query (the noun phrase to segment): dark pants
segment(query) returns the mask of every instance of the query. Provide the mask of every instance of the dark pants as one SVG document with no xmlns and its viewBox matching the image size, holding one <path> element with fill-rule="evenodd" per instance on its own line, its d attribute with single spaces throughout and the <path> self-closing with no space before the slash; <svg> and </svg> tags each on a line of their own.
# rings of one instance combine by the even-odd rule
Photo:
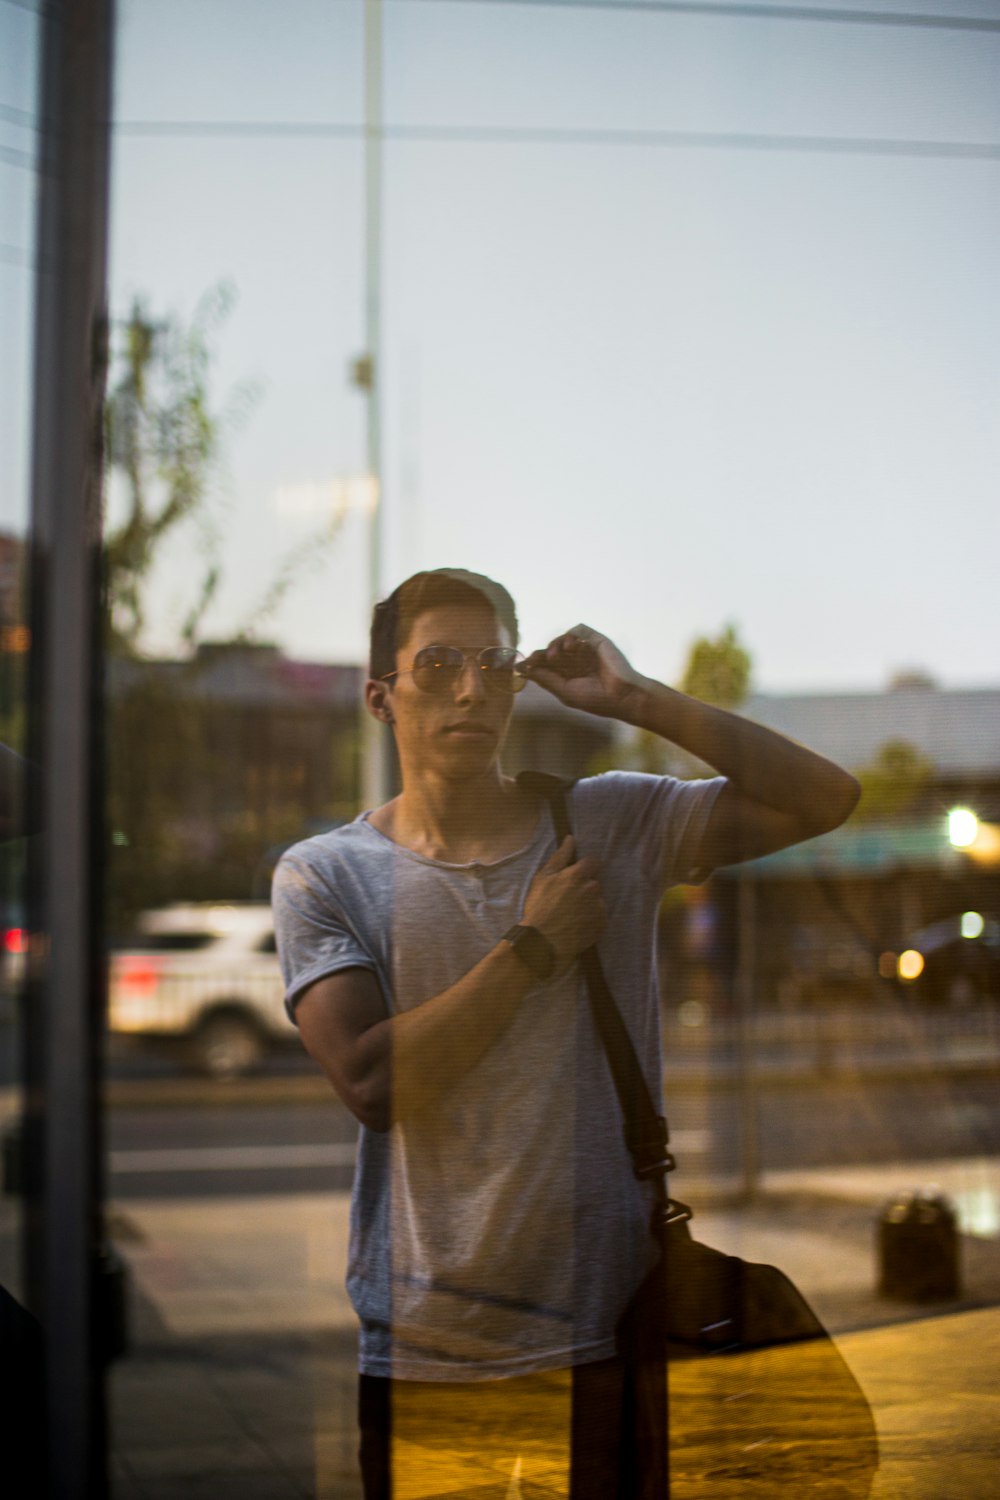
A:
<svg viewBox="0 0 1000 1500">
<path fill-rule="evenodd" d="M 360 1457 L 365 1500 L 440 1500 L 443 1496 L 466 1497 L 566 1497 L 570 1500 L 610 1500 L 627 1493 L 622 1487 L 622 1366 L 614 1359 L 560 1371 L 551 1371 L 499 1381 L 461 1383 L 411 1382 L 361 1376 L 359 1390 Z"/>
</svg>

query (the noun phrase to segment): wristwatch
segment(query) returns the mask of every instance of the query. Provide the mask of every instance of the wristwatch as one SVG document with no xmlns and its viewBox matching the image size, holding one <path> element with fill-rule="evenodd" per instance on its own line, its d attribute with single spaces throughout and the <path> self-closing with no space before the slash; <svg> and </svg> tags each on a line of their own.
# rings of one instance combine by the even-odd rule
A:
<svg viewBox="0 0 1000 1500">
<path fill-rule="evenodd" d="M 516 924 L 503 934 L 503 940 L 508 941 L 519 958 L 537 979 L 544 980 L 550 978 L 556 967 L 556 954 L 550 943 L 538 929 L 532 926 Z"/>
</svg>

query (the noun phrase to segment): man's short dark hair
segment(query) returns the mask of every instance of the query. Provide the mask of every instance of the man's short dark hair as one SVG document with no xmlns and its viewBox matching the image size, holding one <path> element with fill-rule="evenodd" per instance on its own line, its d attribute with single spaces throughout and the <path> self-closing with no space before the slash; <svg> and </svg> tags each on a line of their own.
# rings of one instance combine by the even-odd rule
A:
<svg viewBox="0 0 1000 1500">
<path fill-rule="evenodd" d="M 514 601 L 506 589 L 487 576 L 461 569 L 443 568 L 419 572 L 403 582 L 384 600 L 376 604 L 373 612 L 370 636 L 370 677 L 378 679 L 395 670 L 397 649 L 405 642 L 418 616 L 434 608 L 451 605 L 486 607 L 509 633 L 511 644 L 517 645 L 519 632 Z"/>
</svg>

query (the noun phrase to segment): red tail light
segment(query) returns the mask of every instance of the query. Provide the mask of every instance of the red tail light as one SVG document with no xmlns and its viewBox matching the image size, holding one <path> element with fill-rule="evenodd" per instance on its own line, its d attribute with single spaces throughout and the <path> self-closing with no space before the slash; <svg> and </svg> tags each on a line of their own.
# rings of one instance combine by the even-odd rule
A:
<svg viewBox="0 0 1000 1500">
<path fill-rule="evenodd" d="M 28 952 L 28 934 L 25 929 L 13 927 L 5 930 L 3 936 L 3 949 L 5 953 L 13 955 L 22 955 Z"/>
<path fill-rule="evenodd" d="M 120 984 L 127 987 L 135 992 L 149 994 L 155 991 L 159 976 L 159 965 L 147 958 L 121 958 L 117 964 L 117 979 Z"/>
</svg>

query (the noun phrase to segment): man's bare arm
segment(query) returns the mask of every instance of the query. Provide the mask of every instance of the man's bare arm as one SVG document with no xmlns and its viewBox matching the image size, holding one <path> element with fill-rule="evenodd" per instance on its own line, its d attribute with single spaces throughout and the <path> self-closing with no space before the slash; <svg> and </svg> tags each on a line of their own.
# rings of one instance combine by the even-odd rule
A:
<svg viewBox="0 0 1000 1500">
<path fill-rule="evenodd" d="M 708 868 L 753 858 L 828 831 L 843 822 L 856 805 L 861 791 L 854 777 L 826 758 L 764 726 L 685 695 L 637 673 L 614 644 L 589 627 L 581 624 L 527 659 L 528 674 L 568 705 L 607 716 L 651 731 L 677 745 L 723 774 L 730 781 L 715 803 L 701 846 L 699 863 Z"/>
<path fill-rule="evenodd" d="M 861 788 L 850 774 L 819 754 L 760 724 L 674 691 L 658 683 L 648 683 L 633 701 L 634 723 L 672 741 L 722 773 L 729 781 L 716 800 L 702 841 L 701 864 L 712 867 L 754 858 L 839 827 L 855 808 Z"/>
<path fill-rule="evenodd" d="M 539 983 L 508 942 L 501 941 L 453 986 L 416 1007 L 388 1016 L 377 978 L 369 969 L 351 968 L 315 982 L 300 997 L 295 1014 L 305 1047 L 324 1070 L 341 1099 L 362 1123 L 373 1130 L 387 1130 L 395 1121 L 433 1103 L 479 1062 L 510 1024 L 526 994 Z M 569 837 L 531 882 L 521 921 L 541 931 L 555 952 L 558 972 L 566 970 L 603 929 L 606 915 L 593 858 L 573 863 L 575 844 Z"/>
</svg>

